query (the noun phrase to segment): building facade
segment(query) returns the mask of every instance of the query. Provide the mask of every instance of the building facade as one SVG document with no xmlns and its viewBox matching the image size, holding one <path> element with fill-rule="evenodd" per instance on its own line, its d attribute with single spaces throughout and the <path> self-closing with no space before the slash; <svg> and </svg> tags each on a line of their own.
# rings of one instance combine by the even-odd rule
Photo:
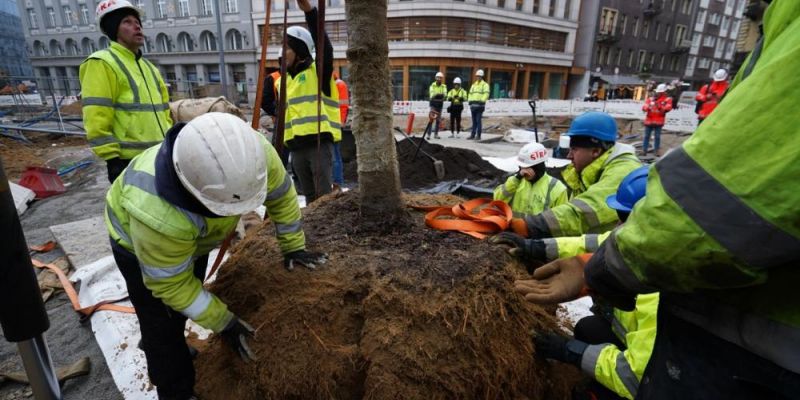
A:
<svg viewBox="0 0 800 400">
<path fill-rule="evenodd" d="M 680 79 L 684 73 L 690 48 L 690 28 L 696 9 L 696 0 L 585 0 L 582 10 L 582 22 L 578 40 L 588 48 L 591 44 L 591 51 L 583 50 L 576 58 L 588 72 L 589 79 L 584 79 L 572 93 L 575 98 L 591 92 L 601 99 L 641 98 L 648 81 L 662 83 Z"/>
<path fill-rule="evenodd" d="M 731 75 L 735 75 L 741 67 L 749 53 L 755 49 L 758 40 L 760 36 L 760 27 L 762 23 L 764 12 L 769 4 L 763 0 L 748 0 L 743 13 L 742 21 L 740 25 L 733 62 L 731 68 Z"/>
<path fill-rule="evenodd" d="M 29 60 L 25 44 L 25 37 L 16 0 L 0 0 L 0 75 L 24 77 L 33 77 L 33 70 Z"/>
<path fill-rule="evenodd" d="M 389 0 L 388 32 L 395 100 L 426 100 L 428 88 L 438 70 L 446 74 L 448 86 L 455 77 L 460 77 L 467 89 L 476 71 L 482 68 L 490 85 L 492 98 L 565 98 L 570 75 L 582 75 L 584 70 L 573 66 L 578 19 L 582 0 Z M 143 51 L 161 70 L 174 95 L 190 93 L 191 86 L 220 82 L 213 0 L 137 0 L 136 4 L 145 11 L 143 26 L 147 39 Z M 98 0 L 21 0 L 19 6 L 30 56 L 37 76 L 58 78 L 53 83 L 60 92 L 77 94 L 78 66 L 89 54 L 108 45 L 108 40 L 97 28 L 94 12 Z M 247 2 L 220 0 L 227 75 L 243 99 L 254 99 L 257 76 L 257 66 L 265 17 L 265 2 L 258 0 Z M 334 46 L 336 65 L 345 80 L 348 75 L 346 55 L 347 39 L 344 0 L 327 0 L 326 27 Z M 283 1 L 272 1 L 268 58 L 274 66 L 282 34 Z M 291 0 L 288 15 L 289 25 L 305 23 L 302 13 Z"/>
<path fill-rule="evenodd" d="M 736 49 L 737 40 L 744 11 L 748 0 L 696 0 L 698 4 L 698 9 L 692 24 L 692 40 L 683 80 L 693 85 L 694 90 L 709 82 L 716 69 L 723 68 L 730 70 Z"/>
</svg>

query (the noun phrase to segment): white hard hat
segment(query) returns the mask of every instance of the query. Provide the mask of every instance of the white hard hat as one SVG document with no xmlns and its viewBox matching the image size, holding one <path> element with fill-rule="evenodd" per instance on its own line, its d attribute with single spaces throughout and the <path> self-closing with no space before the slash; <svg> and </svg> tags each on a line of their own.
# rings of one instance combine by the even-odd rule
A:
<svg viewBox="0 0 800 400">
<path fill-rule="evenodd" d="M 455 79 L 454 77 L 453 84 L 461 84 L 462 82 L 460 78 L 459 77 L 456 77 Z"/>
<path fill-rule="evenodd" d="M 713 79 L 715 81 L 723 81 L 727 79 L 728 75 L 727 71 L 724 69 L 718 69 L 718 70 L 714 72 Z"/>
<path fill-rule="evenodd" d="M 314 56 L 315 50 L 314 42 L 310 33 L 307 29 L 299 26 L 291 26 L 286 31 L 287 35 L 301 40 L 305 43 L 310 55 Z"/>
<path fill-rule="evenodd" d="M 103 17 L 114 11 L 125 8 L 129 8 L 135 12 L 140 19 L 143 12 L 127 0 L 105 0 L 100 2 L 99 2 L 96 8 L 96 21 L 101 31 L 102 31 L 101 21 Z M 108 34 L 107 31 L 103 33 Z"/>
<path fill-rule="evenodd" d="M 665 84 L 660 84 L 656 87 L 655 92 L 658 93 L 662 93 L 667 91 L 667 85 Z"/>
<path fill-rule="evenodd" d="M 526 168 L 534 166 L 544 162 L 550 157 L 546 148 L 540 143 L 533 142 L 522 147 L 519 152 L 517 158 L 517 164 L 521 167 Z"/>
<path fill-rule="evenodd" d="M 563 134 L 559 136 L 559 148 L 564 149 L 569 149 L 570 147 L 570 136 Z"/>
<path fill-rule="evenodd" d="M 484 71 L 482 69 L 478 69 L 475 74 L 476 76 L 483 77 L 484 75 Z"/>
<path fill-rule="evenodd" d="M 236 116 L 227 113 L 211 112 L 194 118 L 183 127 L 176 138 L 173 150 L 173 162 L 175 170 L 183 186 L 210 211 L 221 216 L 229 216 L 240 215 L 253 210 L 262 205 L 266 197 L 267 169 L 263 138 L 245 122 Z"/>
<path fill-rule="evenodd" d="M 441 72 L 437 72 L 435 76 L 437 78 L 444 78 L 444 74 Z"/>
</svg>

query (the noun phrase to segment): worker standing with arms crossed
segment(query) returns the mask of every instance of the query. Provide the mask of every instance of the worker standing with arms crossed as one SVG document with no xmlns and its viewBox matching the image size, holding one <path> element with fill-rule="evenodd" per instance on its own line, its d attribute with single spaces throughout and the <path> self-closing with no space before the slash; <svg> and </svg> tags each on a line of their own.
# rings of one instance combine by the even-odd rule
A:
<svg viewBox="0 0 800 400">
<path fill-rule="evenodd" d="M 444 101 L 447 94 L 447 88 L 445 83 L 443 82 L 444 76 L 442 72 L 437 72 L 435 76 L 435 81 L 429 86 L 429 99 L 430 111 L 435 114 L 435 118 L 431 123 L 431 130 L 433 138 L 439 139 L 438 133 L 440 124 Z"/>
<path fill-rule="evenodd" d="M 477 69 L 475 76 L 476 80 L 470 86 L 468 97 L 468 102 L 470 107 L 472 122 L 471 136 L 467 140 L 480 140 L 482 129 L 482 116 L 485 109 L 485 104 L 489 98 L 489 84 L 483 79 L 484 75 L 484 71 L 481 69 Z"/>
<path fill-rule="evenodd" d="M 83 119 L 88 141 L 94 153 L 106 161 L 109 182 L 113 182 L 125 168 L 133 157 L 150 147 L 160 143 L 172 125 L 169 107 L 169 97 L 166 86 L 157 68 L 142 56 L 141 49 L 145 40 L 141 24 L 141 12 L 126 0 L 106 0 L 100 2 L 96 9 L 96 18 L 101 31 L 112 41 L 109 47 L 92 53 L 80 66 L 79 75 L 82 90 L 81 95 Z"/>
<path fill-rule="evenodd" d="M 450 123 L 451 137 L 457 137 L 461 129 L 461 117 L 464 107 L 464 102 L 467 98 L 467 93 L 461 86 L 461 79 L 457 77 L 453 79 L 453 88 L 447 93 L 447 100 L 451 102 L 451 105 L 447 108 L 450 115 Z"/>
</svg>

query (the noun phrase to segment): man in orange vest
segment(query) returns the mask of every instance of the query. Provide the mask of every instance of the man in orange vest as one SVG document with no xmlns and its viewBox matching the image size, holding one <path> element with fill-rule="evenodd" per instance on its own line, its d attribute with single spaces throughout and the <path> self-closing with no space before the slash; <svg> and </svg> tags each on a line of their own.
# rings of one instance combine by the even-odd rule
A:
<svg viewBox="0 0 800 400">
<path fill-rule="evenodd" d="M 341 124 L 343 128 L 346 124 L 349 110 L 349 90 L 346 82 L 339 78 L 338 72 L 334 72 L 333 77 L 335 80 L 339 95 L 339 104 L 341 119 Z M 340 150 L 340 142 L 334 142 L 334 149 L 333 172 L 333 182 L 335 187 L 337 186 L 341 187 L 344 183 L 343 174 L 343 163 Z"/>
<path fill-rule="evenodd" d="M 666 93 L 667 89 L 667 85 L 662 83 L 657 86 L 655 90 L 655 96 L 647 98 L 642 109 L 646 113 L 643 148 L 642 149 L 643 154 L 647 154 L 649 147 L 649 142 L 651 133 L 655 135 L 654 154 L 658 156 L 660 144 L 660 137 L 662 129 L 665 123 L 665 116 L 673 107 L 671 98 Z"/>
<path fill-rule="evenodd" d="M 702 123 L 713 111 L 717 106 L 724 93 L 727 91 L 729 84 L 727 80 L 728 75 L 726 69 L 719 69 L 714 73 L 712 82 L 702 87 L 696 96 L 696 99 L 698 106 L 696 111 L 698 115 L 698 124 Z"/>
<path fill-rule="evenodd" d="M 273 122 L 275 122 L 277 110 L 278 89 L 275 84 L 280 76 L 280 67 L 282 60 L 282 49 L 280 47 L 278 57 L 278 68 L 266 68 L 267 74 L 262 91 L 262 97 L 261 108 L 265 113 L 273 118 Z"/>
</svg>

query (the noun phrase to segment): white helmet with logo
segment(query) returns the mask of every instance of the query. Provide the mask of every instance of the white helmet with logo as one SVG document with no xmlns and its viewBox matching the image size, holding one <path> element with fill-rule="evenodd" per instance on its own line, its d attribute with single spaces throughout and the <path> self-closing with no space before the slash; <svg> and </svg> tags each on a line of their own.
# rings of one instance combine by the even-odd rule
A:
<svg viewBox="0 0 800 400">
<path fill-rule="evenodd" d="M 484 71 L 481 69 L 479 69 L 477 70 L 475 75 L 479 77 L 484 77 Z"/>
<path fill-rule="evenodd" d="M 455 79 L 454 77 L 453 84 L 459 84 L 459 86 L 462 82 L 460 78 L 458 77 L 456 77 Z"/>
<path fill-rule="evenodd" d="M 310 55 L 314 56 L 315 52 L 315 47 L 313 39 L 309 31 L 301 26 L 291 26 L 286 31 L 287 35 L 295 38 L 299 39 L 304 42 L 308 50 Z"/>
<path fill-rule="evenodd" d="M 253 210 L 262 205 L 266 197 L 267 169 L 263 140 L 259 133 L 238 117 L 226 113 L 212 112 L 196 117 L 184 126 L 176 138 L 173 150 L 173 166 L 183 186 L 210 211 L 221 216 L 229 216 L 240 215 Z"/>
<path fill-rule="evenodd" d="M 526 168 L 534 166 L 545 162 L 550 156 L 546 148 L 540 143 L 533 142 L 522 147 L 519 152 L 517 158 L 517 164 L 521 167 Z"/>
<path fill-rule="evenodd" d="M 96 8 L 96 21 L 100 30 L 102 31 L 101 21 L 103 17 L 119 9 L 128 8 L 134 11 L 141 19 L 142 11 L 126 0 L 106 0 L 99 2 Z M 108 34 L 107 31 L 103 33 Z"/>
<path fill-rule="evenodd" d="M 727 71 L 724 69 L 719 69 L 714 73 L 713 78 L 714 81 L 723 81 L 727 79 L 728 75 Z"/>
<path fill-rule="evenodd" d="M 662 93 L 667 91 L 667 85 L 662 83 L 657 86 L 655 90 L 656 93 Z"/>
</svg>

